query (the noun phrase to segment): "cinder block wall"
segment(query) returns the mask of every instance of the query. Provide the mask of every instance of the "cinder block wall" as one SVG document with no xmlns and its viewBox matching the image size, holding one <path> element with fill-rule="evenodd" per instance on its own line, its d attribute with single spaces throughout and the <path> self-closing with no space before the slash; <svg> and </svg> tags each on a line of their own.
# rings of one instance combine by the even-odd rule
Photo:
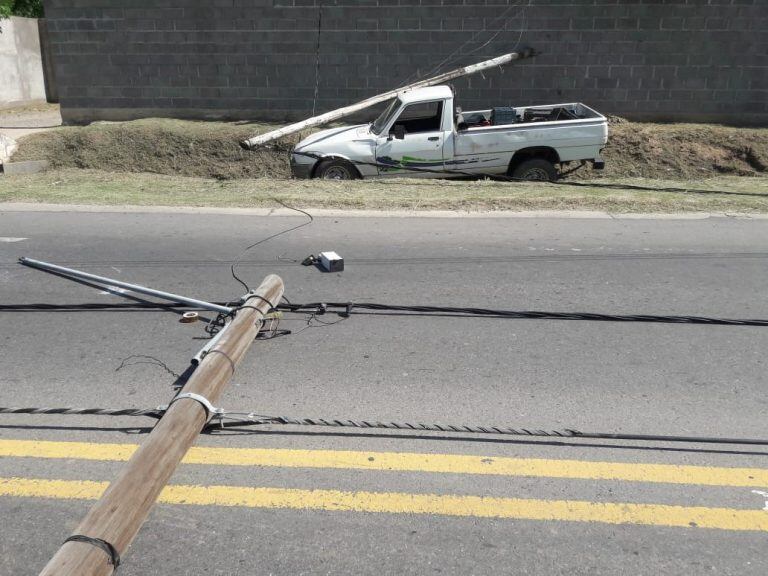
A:
<svg viewBox="0 0 768 576">
<path fill-rule="evenodd" d="M 710 121 L 741 125 L 768 125 L 768 0 L 153 0 L 45 0 L 64 122 L 160 116 L 210 118 L 299 119 L 313 112 L 319 20 L 322 9 L 316 111 L 325 111 L 399 85 L 417 72 L 425 74 L 458 49 L 447 69 L 504 53 L 518 46 L 530 45 L 543 53 L 535 59 L 455 82 L 463 109 L 500 105 L 582 101 L 604 112 L 636 119 L 670 121 Z"/>
</svg>

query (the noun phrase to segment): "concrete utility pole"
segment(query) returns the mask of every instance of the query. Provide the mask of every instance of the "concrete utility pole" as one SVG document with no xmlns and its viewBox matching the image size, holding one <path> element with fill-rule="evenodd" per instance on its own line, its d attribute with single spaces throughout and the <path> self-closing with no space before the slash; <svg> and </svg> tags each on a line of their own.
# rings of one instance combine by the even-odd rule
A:
<svg viewBox="0 0 768 576">
<path fill-rule="evenodd" d="M 253 149 L 264 144 L 311 127 L 327 124 L 393 98 L 406 91 L 437 85 L 459 77 L 475 74 L 487 69 L 501 66 L 513 61 L 527 58 L 536 55 L 532 49 L 528 49 L 518 52 L 508 53 L 486 61 L 463 67 L 377 95 L 352 105 L 325 113 L 251 138 L 240 143 L 244 149 Z"/>
<path fill-rule="evenodd" d="M 211 416 L 205 404 L 215 405 L 232 376 L 236 367 L 257 335 L 266 314 L 281 299 L 284 288 L 282 278 L 270 274 L 257 289 L 250 294 L 231 322 L 225 326 L 215 346 L 208 351 L 182 391 L 182 395 L 169 406 L 165 414 L 102 497 L 91 509 L 75 531 L 75 535 L 89 537 L 91 541 L 66 541 L 41 572 L 41 576 L 109 576 L 116 567 L 111 564 L 110 545 L 119 556 L 125 553 L 172 474 Z"/>
</svg>

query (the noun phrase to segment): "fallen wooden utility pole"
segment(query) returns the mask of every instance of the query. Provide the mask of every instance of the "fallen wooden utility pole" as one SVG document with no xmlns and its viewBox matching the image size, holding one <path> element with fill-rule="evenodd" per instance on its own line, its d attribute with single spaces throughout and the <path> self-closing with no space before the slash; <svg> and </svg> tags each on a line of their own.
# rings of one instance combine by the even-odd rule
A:
<svg viewBox="0 0 768 576">
<path fill-rule="evenodd" d="M 249 293 L 233 319 L 223 328 L 224 332 L 212 349 L 208 351 L 180 394 L 170 405 L 147 439 L 134 454 L 120 475 L 109 487 L 102 497 L 91 509 L 75 531 L 74 540 L 66 541 L 41 572 L 41 576 L 108 576 L 117 568 L 114 562 L 126 551 L 170 477 L 211 416 L 210 412 L 233 375 L 235 368 L 257 335 L 265 315 L 281 299 L 284 288 L 282 280 L 278 276 L 269 275 L 255 292 Z"/>
<path fill-rule="evenodd" d="M 437 85 L 456 78 L 477 73 L 490 68 L 501 66 L 512 61 L 527 58 L 535 55 L 532 49 L 527 49 L 520 52 L 512 52 L 486 61 L 456 69 L 431 78 L 422 80 L 405 86 L 367 99 L 355 104 L 328 112 L 243 141 L 240 145 L 247 149 L 252 149 L 285 136 L 295 133 L 307 128 L 323 125 L 329 123 L 393 98 L 402 92 Z"/>
</svg>

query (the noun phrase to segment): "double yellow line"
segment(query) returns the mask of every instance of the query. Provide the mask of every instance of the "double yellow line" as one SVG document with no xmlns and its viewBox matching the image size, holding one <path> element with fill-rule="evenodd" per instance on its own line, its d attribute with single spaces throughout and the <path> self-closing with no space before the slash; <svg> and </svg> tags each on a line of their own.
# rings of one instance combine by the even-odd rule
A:
<svg viewBox="0 0 768 576">
<path fill-rule="evenodd" d="M 670 505 L 527 499 L 428 494 L 419 494 L 215 486 L 172 485 L 161 492 L 160 503 L 175 504 L 421 514 L 538 520 L 546 520 L 711 528 L 729 530 L 768 531 L 768 511 L 722 508 L 674 506 Z M 735 487 L 768 487 L 768 469 L 734 468 L 469 456 L 461 455 L 312 450 L 207 448 L 197 447 L 192 449 L 184 460 L 185 464 L 320 468 L 583 479 Z M 0 440 L 0 456 L 109 461 L 126 461 L 136 449 L 137 445 Z M 99 498 L 108 485 L 102 482 L 9 478 L 0 478 L 0 496 L 93 500 Z"/>
<path fill-rule="evenodd" d="M 694 527 L 741 531 L 768 531 L 768 512 L 757 510 L 739 510 L 723 508 L 690 507 L 650 504 L 606 503 L 425 494 L 362 492 L 221 486 L 172 485 L 165 488 L 158 499 L 159 503 L 210 506 L 261 508 L 276 508 L 388 513 L 425 514 L 462 517 L 565 521 L 681 527 Z M 0 478 L 0 496 L 95 500 L 105 491 L 109 483 L 103 482 Z"/>
<path fill-rule="evenodd" d="M 738 487 L 768 487 L 768 470 L 753 468 L 732 468 L 676 465 L 498 457 L 418 453 L 279 449 L 253 449 L 192 447 L 182 462 L 186 464 L 209 465 L 348 469 L 378 471 L 417 472 L 597 480 L 603 480 Z M 0 457 L 21 457 L 109 461 L 127 461 L 139 446 L 134 444 L 113 444 L 12 440 L 0 440 Z"/>
</svg>

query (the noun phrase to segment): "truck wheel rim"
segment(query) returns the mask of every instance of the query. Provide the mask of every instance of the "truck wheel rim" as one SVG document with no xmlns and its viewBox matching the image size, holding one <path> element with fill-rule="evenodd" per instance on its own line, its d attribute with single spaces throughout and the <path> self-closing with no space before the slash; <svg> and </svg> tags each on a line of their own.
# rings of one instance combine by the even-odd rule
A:
<svg viewBox="0 0 768 576">
<path fill-rule="evenodd" d="M 350 174 L 344 167 L 340 166 L 332 166 L 324 172 L 323 177 L 325 179 L 332 179 L 345 180 L 351 178 Z"/>
<path fill-rule="evenodd" d="M 549 176 L 547 172 L 543 169 L 539 168 L 532 168 L 524 173 L 524 178 L 528 180 L 534 180 L 538 181 L 549 180 Z"/>
</svg>

